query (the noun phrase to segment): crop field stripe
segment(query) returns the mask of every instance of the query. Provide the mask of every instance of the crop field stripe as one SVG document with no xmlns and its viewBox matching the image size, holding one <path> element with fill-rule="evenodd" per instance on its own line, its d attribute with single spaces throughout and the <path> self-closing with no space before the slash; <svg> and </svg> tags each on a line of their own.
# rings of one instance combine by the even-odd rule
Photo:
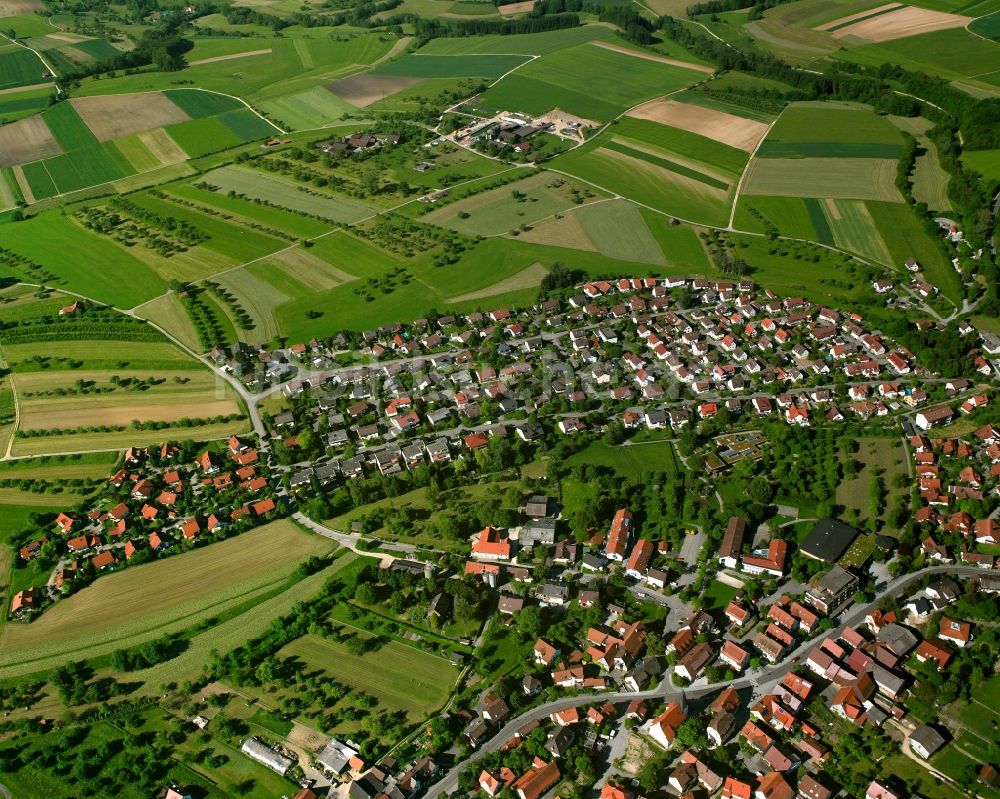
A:
<svg viewBox="0 0 1000 799">
<path fill-rule="evenodd" d="M 405 77 L 429 78 L 434 77 L 472 77 L 497 78 L 529 60 L 528 56 L 510 55 L 443 55 L 439 56 L 415 54 L 396 60 L 386 62 L 371 70 L 371 74 Z"/>
<path fill-rule="evenodd" d="M 868 14 L 854 18 L 825 29 L 826 32 L 831 33 L 854 24 L 872 19 L 897 10 L 903 6 L 894 4 L 880 9 Z"/>
<path fill-rule="evenodd" d="M 18 47 L 0 53 L 0 89 L 11 88 L 21 86 L 28 86 L 50 80 L 42 75 L 45 69 L 41 61 L 35 53 L 25 48 Z"/>
<path fill-rule="evenodd" d="M 19 167 L 27 181 L 33 197 L 35 201 L 55 196 L 58 192 L 54 182 L 48 172 L 44 161 L 39 161 Z"/>
<path fill-rule="evenodd" d="M 818 241 L 825 244 L 834 245 L 834 238 L 827 219 L 819 200 L 814 198 L 807 198 L 803 200 L 812 224 L 815 230 Z"/>
<path fill-rule="evenodd" d="M 757 152 L 757 157 L 768 158 L 818 158 L 825 157 L 898 159 L 902 150 L 901 145 L 884 143 L 798 141 L 800 142 L 776 141 L 768 139 L 763 142 Z"/>
<path fill-rule="evenodd" d="M 276 127 L 250 110 L 245 108 L 224 113 L 218 116 L 218 120 L 237 137 L 242 141 L 250 141 L 270 137 L 279 132 Z"/>
<path fill-rule="evenodd" d="M 161 165 L 159 160 L 142 141 L 136 134 L 116 140 L 114 143 L 117 148 L 128 161 L 135 172 L 142 172 L 154 169 Z"/>
<path fill-rule="evenodd" d="M 169 126 L 164 129 L 172 140 L 191 158 L 199 157 L 208 153 L 229 148 L 242 143 L 241 139 L 226 126 L 216 117 L 205 117 Z"/>
<path fill-rule="evenodd" d="M 98 145 L 98 141 L 74 108 L 69 102 L 60 102 L 41 114 L 43 119 L 54 137 L 65 152 Z"/>
<path fill-rule="evenodd" d="M 721 190 L 727 191 L 731 188 L 729 184 L 684 166 L 612 140 L 601 144 L 602 148 L 616 151 L 647 162 Z"/>
<path fill-rule="evenodd" d="M 232 97 L 208 91 L 193 89 L 168 89 L 162 93 L 192 119 L 198 119 L 212 116 L 229 111 L 245 108 L 242 102 Z"/>
<path fill-rule="evenodd" d="M 105 153 L 118 168 L 121 177 L 129 176 L 134 174 L 138 171 L 131 163 L 122 151 L 116 146 L 116 142 L 112 141 L 102 143 L 102 148 Z"/>
</svg>

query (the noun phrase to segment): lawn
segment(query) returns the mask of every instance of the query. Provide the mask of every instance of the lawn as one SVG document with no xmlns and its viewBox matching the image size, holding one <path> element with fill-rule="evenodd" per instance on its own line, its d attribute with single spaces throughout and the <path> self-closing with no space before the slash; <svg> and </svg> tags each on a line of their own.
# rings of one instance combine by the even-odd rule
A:
<svg viewBox="0 0 1000 799">
<path fill-rule="evenodd" d="M 671 442 L 655 442 L 636 444 L 625 446 L 611 446 L 601 442 L 595 442 L 585 449 L 572 455 L 567 461 L 568 466 L 587 464 L 610 467 L 625 480 L 638 480 L 645 474 L 656 472 L 677 473 L 678 469 L 676 457 Z"/>
<path fill-rule="evenodd" d="M 961 160 L 968 168 L 973 169 L 979 172 L 989 179 L 1000 180 L 1000 149 L 993 150 L 963 151 L 961 156 Z"/>
<path fill-rule="evenodd" d="M 539 114 L 558 108 L 590 120 L 608 121 L 636 103 L 674 91 L 704 78 L 704 74 L 676 66 L 644 59 L 587 44 L 547 54 L 526 65 L 488 90 L 476 104 L 482 109 L 521 111 Z M 582 87 L 579 80 L 580 63 L 588 63 L 587 87 Z M 628 80 L 622 80 L 621 75 L 629 75 Z"/>
<path fill-rule="evenodd" d="M 86 659 L 187 628 L 261 594 L 283 582 L 302 559 L 331 550 L 330 541 L 303 532 L 289 521 L 277 521 L 236 537 L 102 577 L 78 593 L 53 605 L 31 624 L 10 624 L 5 628 L 0 649 L 0 678 L 46 669 L 68 659 Z M 150 603 L 150 586 L 156 586 L 156 601 L 153 607 Z"/>
<path fill-rule="evenodd" d="M 707 589 L 701 594 L 702 608 L 712 614 L 715 619 L 724 625 L 728 623 L 725 619 L 724 610 L 737 594 L 738 589 L 714 579 Z"/>
</svg>

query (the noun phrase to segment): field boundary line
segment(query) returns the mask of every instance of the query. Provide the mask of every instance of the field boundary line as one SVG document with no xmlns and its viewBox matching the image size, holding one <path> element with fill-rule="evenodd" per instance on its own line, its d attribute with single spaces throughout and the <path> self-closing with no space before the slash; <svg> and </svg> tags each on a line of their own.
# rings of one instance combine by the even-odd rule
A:
<svg viewBox="0 0 1000 799">
<path fill-rule="evenodd" d="M 758 142 L 754 149 L 751 153 L 737 183 L 734 194 L 728 222 L 726 230 L 733 230 L 733 226 L 737 209 L 738 202 L 746 175 L 750 170 L 751 166 L 755 159 L 759 150 L 769 135 L 774 126 L 780 118 L 784 111 L 788 107 L 787 104 L 769 124 L 765 133 Z"/>
<path fill-rule="evenodd" d="M 14 421 L 4 454 L 0 459 L 5 461 L 12 459 L 11 453 L 17 432 L 20 426 L 20 412 L 18 395 L 16 386 L 13 375 L 13 371 L 10 367 L 3 353 L 2 347 L 0 347 L 0 363 L 4 368 L 8 369 L 7 377 L 10 384 L 14 406 L 14 413 L 15 417 Z"/>
</svg>

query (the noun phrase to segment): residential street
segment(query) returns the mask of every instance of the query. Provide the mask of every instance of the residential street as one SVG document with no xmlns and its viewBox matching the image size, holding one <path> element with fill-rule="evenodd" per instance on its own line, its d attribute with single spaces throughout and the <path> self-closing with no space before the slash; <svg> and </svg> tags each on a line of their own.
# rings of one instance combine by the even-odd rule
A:
<svg viewBox="0 0 1000 799">
<path fill-rule="evenodd" d="M 687 699 L 696 698 L 717 692 L 728 685 L 721 683 L 706 685 L 701 679 L 682 691 L 673 686 L 667 677 L 656 688 L 638 693 L 626 691 L 584 694 L 557 699 L 532 709 L 511 720 L 483 745 L 460 764 L 455 766 L 439 781 L 427 789 L 427 796 L 432 797 L 454 793 L 457 788 L 459 775 L 466 767 L 486 754 L 497 751 L 526 723 L 546 718 L 555 712 L 596 702 L 624 703 L 639 699 L 656 699 L 665 702 L 680 698 L 682 693 Z M 854 627 L 887 596 L 900 596 L 913 583 L 928 575 L 944 574 L 967 577 L 983 572 L 975 567 L 941 566 L 928 568 L 897 578 L 887 585 L 874 602 L 853 609 L 840 619 L 840 625 L 827 634 L 835 635 L 847 627 Z M 805 654 L 818 643 L 814 639 L 801 643 L 780 662 L 754 671 L 728 684 L 738 690 L 750 687 L 757 693 L 760 684 L 779 679 L 791 670 L 794 660 Z"/>
</svg>

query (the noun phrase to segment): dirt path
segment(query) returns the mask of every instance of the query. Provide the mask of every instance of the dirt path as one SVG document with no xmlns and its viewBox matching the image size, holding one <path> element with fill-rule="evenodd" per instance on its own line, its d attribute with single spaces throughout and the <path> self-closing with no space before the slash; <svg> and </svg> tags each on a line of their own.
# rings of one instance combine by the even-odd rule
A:
<svg viewBox="0 0 1000 799">
<path fill-rule="evenodd" d="M 265 49 L 242 52 L 196 60 L 189 62 L 189 66 L 195 66 L 233 60 L 249 57 L 269 54 L 273 53 L 270 47 Z"/>
<path fill-rule="evenodd" d="M 410 42 L 415 38 L 411 36 L 404 36 L 398 40 L 388 52 L 378 59 L 372 62 L 371 66 L 377 65 L 394 57 L 406 49 Z"/>
<path fill-rule="evenodd" d="M 692 63 L 644 52 L 637 51 L 607 42 L 594 41 L 590 43 L 595 46 L 637 58 L 681 67 L 709 74 L 715 74 L 715 68 L 710 66 Z"/>
</svg>

